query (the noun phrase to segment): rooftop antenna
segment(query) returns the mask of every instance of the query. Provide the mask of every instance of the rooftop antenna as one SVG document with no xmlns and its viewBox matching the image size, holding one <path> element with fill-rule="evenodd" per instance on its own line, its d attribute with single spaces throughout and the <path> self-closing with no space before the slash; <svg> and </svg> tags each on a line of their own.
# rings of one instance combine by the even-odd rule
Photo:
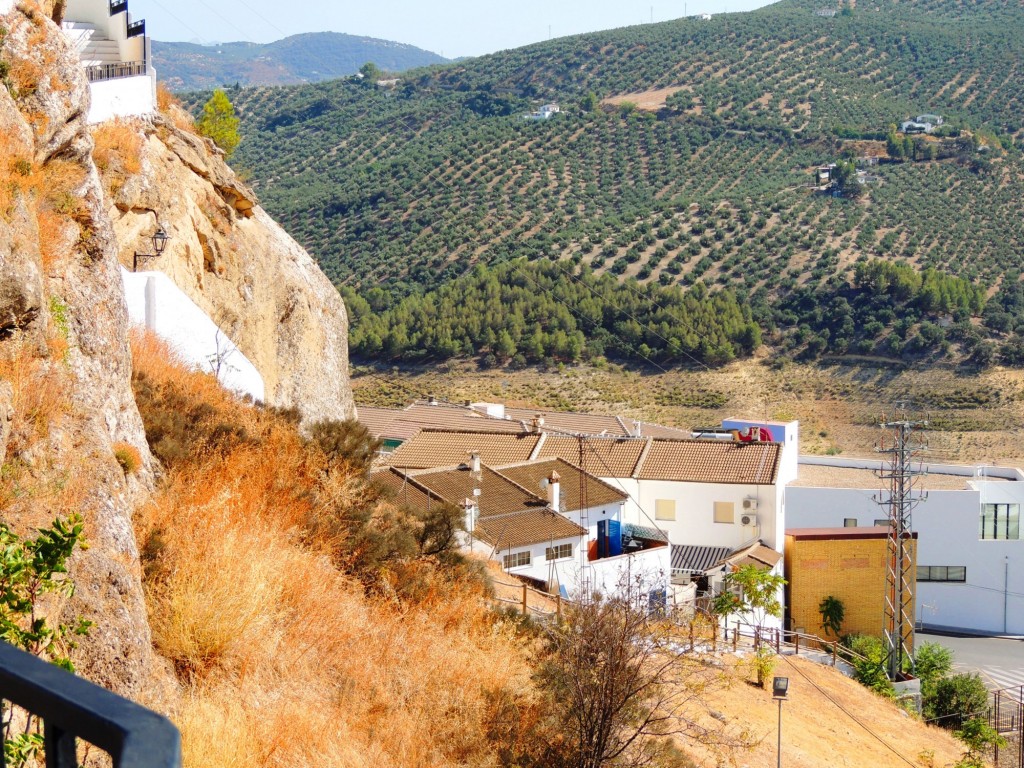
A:
<svg viewBox="0 0 1024 768">
<path fill-rule="evenodd" d="M 912 543 L 913 537 L 911 515 L 913 510 L 927 495 L 914 489 L 916 479 L 926 473 L 921 465 L 913 466 L 914 456 L 926 447 L 914 434 L 927 425 L 927 420 L 914 420 L 909 417 L 909 403 L 897 402 L 891 418 L 881 418 L 880 427 L 891 431 L 891 443 L 887 448 L 884 438 L 875 450 L 888 455 L 885 466 L 876 472 L 879 479 L 889 480 L 889 490 L 874 497 L 876 502 L 888 508 L 887 569 L 884 599 L 883 635 L 887 646 L 887 669 L 891 680 L 899 679 L 905 658 L 913 661 L 912 651 L 914 643 L 914 591 L 916 580 Z"/>
</svg>

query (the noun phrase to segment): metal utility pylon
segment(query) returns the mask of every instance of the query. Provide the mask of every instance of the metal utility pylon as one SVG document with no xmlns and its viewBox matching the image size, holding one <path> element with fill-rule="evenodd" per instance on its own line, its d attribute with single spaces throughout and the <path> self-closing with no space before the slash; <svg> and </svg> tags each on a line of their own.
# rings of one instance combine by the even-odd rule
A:
<svg viewBox="0 0 1024 768">
<path fill-rule="evenodd" d="M 914 489 L 916 479 L 925 473 L 921 466 L 913 467 L 914 455 L 925 447 L 915 436 L 916 432 L 927 425 L 927 421 L 909 419 L 905 404 L 897 403 L 893 418 L 881 420 L 880 427 L 891 431 L 891 442 L 888 447 L 884 438 L 876 450 L 889 456 L 885 467 L 877 472 L 878 478 L 889 481 L 888 498 L 876 498 L 876 502 L 888 508 L 887 567 L 884 606 L 883 633 L 887 648 L 887 669 L 890 679 L 895 680 L 902 670 L 904 661 L 912 658 L 915 626 L 914 617 L 914 593 L 916 581 L 911 513 L 924 496 Z"/>
</svg>

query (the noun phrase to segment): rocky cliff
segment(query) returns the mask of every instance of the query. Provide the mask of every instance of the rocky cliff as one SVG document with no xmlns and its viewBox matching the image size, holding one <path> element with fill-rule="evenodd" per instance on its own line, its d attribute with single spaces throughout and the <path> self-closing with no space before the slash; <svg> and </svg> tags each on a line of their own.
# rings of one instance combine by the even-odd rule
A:
<svg viewBox="0 0 1024 768">
<path fill-rule="evenodd" d="M 90 91 L 75 54 L 50 18 L 35 3 L 24 2 L 0 15 L 0 60 L 5 77 L 0 92 L 0 373 L 3 469 L 0 479 L 0 519 L 22 534 L 51 521 L 55 515 L 82 513 L 91 547 L 73 558 L 72 575 L 79 587 L 72 601 L 47 605 L 52 617 L 81 615 L 96 622 L 75 658 L 83 674 L 121 693 L 160 706 L 166 704 L 171 679 L 153 653 L 140 579 L 139 557 L 131 523 L 132 511 L 153 488 L 152 462 L 132 392 L 128 324 L 119 275 L 118 252 L 103 190 L 92 159 L 93 141 L 85 121 Z M 125 471 L 114 450 L 142 457 L 131 473 Z"/>
<path fill-rule="evenodd" d="M 163 100 L 161 113 L 153 118 L 97 127 L 98 160 L 108 197 L 122 264 L 131 269 L 134 252 L 154 253 L 149 239 L 159 224 L 171 238 L 163 255 L 144 266 L 161 270 L 210 315 L 262 374 L 271 405 L 298 408 L 306 421 L 351 418 L 355 412 L 348 382 L 347 319 L 341 297 L 309 255 L 263 211 L 251 190 L 233 173 L 213 143 L 191 131 L 188 117 L 176 105 Z"/>
<path fill-rule="evenodd" d="M 92 130 L 86 124 L 90 90 L 75 53 L 53 20 L 64 5 L 23 0 L 15 5 L 0 3 L 0 460 L 0 521 L 23 535 L 71 513 L 83 514 L 90 548 L 75 555 L 70 570 L 78 589 L 72 600 L 51 600 L 45 607 L 52 618 L 82 616 L 96 623 L 74 657 L 82 674 L 127 696 L 159 708 L 175 707 L 175 678 L 153 651 L 131 516 L 154 491 L 155 462 L 150 453 L 132 391 L 129 328 L 120 273 L 135 251 L 151 252 L 148 239 L 159 222 L 173 238 L 159 266 L 216 319 L 260 369 L 272 404 L 299 407 L 307 420 L 350 417 L 354 411 L 347 375 L 347 324 L 342 300 L 308 255 L 268 217 L 211 144 L 190 132 L 186 119 L 162 117 Z"/>
</svg>

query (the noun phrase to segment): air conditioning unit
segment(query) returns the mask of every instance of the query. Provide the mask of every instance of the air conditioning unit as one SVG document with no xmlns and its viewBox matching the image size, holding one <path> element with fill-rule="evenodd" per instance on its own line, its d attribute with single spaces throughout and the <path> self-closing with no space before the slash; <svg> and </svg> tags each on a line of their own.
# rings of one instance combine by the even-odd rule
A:
<svg viewBox="0 0 1024 768">
<path fill-rule="evenodd" d="M 750 513 L 745 513 L 741 515 L 740 520 L 742 526 L 753 527 L 758 525 L 758 519 L 756 514 Z"/>
<path fill-rule="evenodd" d="M 747 512 L 756 512 L 758 508 L 758 503 L 757 499 L 748 498 L 743 500 L 742 505 L 743 510 Z"/>
</svg>

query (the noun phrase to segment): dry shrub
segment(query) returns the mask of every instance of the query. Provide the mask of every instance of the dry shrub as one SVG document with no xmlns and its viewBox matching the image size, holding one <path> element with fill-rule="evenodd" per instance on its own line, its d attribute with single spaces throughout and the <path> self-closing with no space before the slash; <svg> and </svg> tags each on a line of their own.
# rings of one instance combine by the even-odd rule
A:
<svg viewBox="0 0 1024 768">
<path fill-rule="evenodd" d="M 178 129 L 192 134 L 199 135 L 192 117 L 184 107 L 179 99 L 171 93 L 163 83 L 157 83 L 157 105 L 159 112 L 169 119 Z"/>
<path fill-rule="evenodd" d="M 114 456 L 126 474 L 134 474 L 142 466 L 142 458 L 140 453 L 136 447 L 128 443 L 122 442 L 115 442 L 113 446 Z"/>
<path fill-rule="evenodd" d="M 20 453 L 38 440 L 45 437 L 57 417 L 68 409 L 70 404 L 66 377 L 63 371 L 49 360 L 39 355 L 38 350 L 20 334 L 16 334 L 0 346 L 0 379 L 9 383 L 12 387 L 13 415 L 9 453 Z"/>
<path fill-rule="evenodd" d="M 93 135 L 95 146 L 93 153 L 94 161 L 102 176 L 103 182 L 109 194 L 116 195 L 124 185 L 126 179 L 142 171 L 142 152 L 144 140 L 140 131 L 129 122 L 121 119 L 117 119 L 102 124 L 93 130 Z"/>
<path fill-rule="evenodd" d="M 40 14 L 37 8 L 25 3 L 19 3 L 18 10 L 22 13 L 16 17 L 15 26 L 23 24 L 31 24 L 33 28 L 28 33 L 26 51 L 9 61 L 7 80 L 11 85 L 15 98 L 21 98 L 31 95 L 38 87 L 45 72 L 43 51 L 47 46 L 47 33 Z"/>
<path fill-rule="evenodd" d="M 43 186 L 43 178 L 38 168 L 22 146 L 16 144 L 12 136 L 8 134 L 0 134 L 0 213 L 6 220 L 10 220 L 15 202 L 20 198 L 29 198 Z"/>
<path fill-rule="evenodd" d="M 156 401 L 199 414 L 192 424 L 198 436 L 171 462 L 161 490 L 135 518 L 144 553 L 148 604 L 157 648 L 175 662 L 186 695 L 176 720 L 182 729 L 186 765 L 335 766 L 395 765 L 410 766 L 499 765 L 494 718 L 514 721 L 531 711 L 532 692 L 523 642 L 488 612 L 480 585 L 467 571 L 439 566 L 435 559 L 414 555 L 375 563 L 373 573 L 382 589 L 368 593 L 365 576 L 344 571 L 347 559 L 337 555 L 347 533 L 341 525 L 319 533 L 308 526 L 325 507 L 357 519 L 369 503 L 371 520 L 386 518 L 399 525 L 403 517 L 367 487 L 357 471 L 331 465 L 318 446 L 302 440 L 292 422 L 277 413 L 248 406 L 209 383 L 211 377 L 188 371 L 160 355 L 160 344 L 139 335 L 135 340 L 136 387 L 143 381 L 150 404 L 139 403 L 149 428 Z M 247 437 L 218 442 L 212 435 L 218 422 L 243 427 Z M 416 600 L 402 594 L 406 580 L 417 581 Z"/>
</svg>

